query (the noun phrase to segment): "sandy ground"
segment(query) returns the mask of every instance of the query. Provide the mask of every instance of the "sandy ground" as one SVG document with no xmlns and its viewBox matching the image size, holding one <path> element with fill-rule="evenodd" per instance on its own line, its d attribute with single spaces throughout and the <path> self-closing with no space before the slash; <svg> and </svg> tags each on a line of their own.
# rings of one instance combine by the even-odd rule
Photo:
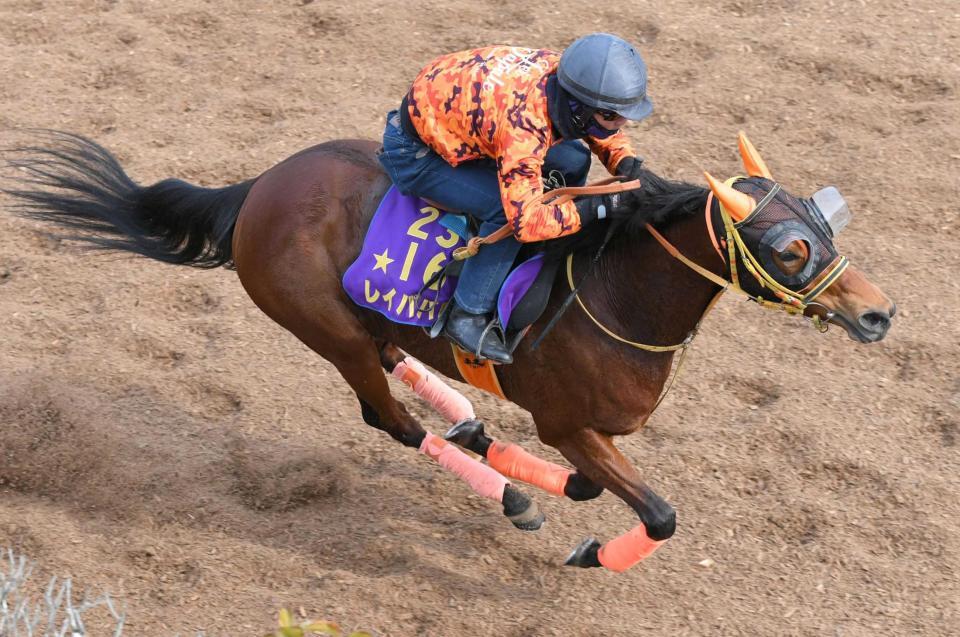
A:
<svg viewBox="0 0 960 637">
<path fill-rule="evenodd" d="M 857 216 L 839 244 L 899 305 L 900 312 L 886 342 L 866 347 L 728 298 L 709 319 L 673 393 L 645 430 L 621 446 L 679 511 L 679 532 L 655 557 L 623 575 L 561 568 L 563 556 L 586 534 L 609 539 L 635 524 L 628 508 L 610 494 L 583 504 L 539 496 L 550 520 L 538 534 L 516 532 L 496 510 L 424 459 L 362 424 L 354 396 L 332 368 L 257 311 L 230 270 L 198 271 L 123 257 L 92 257 L 40 234 L 38 225 L 0 214 L 0 546 L 13 546 L 39 561 L 38 576 L 68 574 L 89 591 L 109 590 L 127 604 L 129 635 L 260 635 L 282 605 L 382 635 L 960 635 L 960 503 L 960 403 L 957 254 L 960 153 L 960 7 L 952 1 L 709 0 L 607 4 L 478 0 L 384 2 L 145 0 L 1 0 L 0 10 L 0 127 L 53 127 L 88 135 L 114 150 L 141 184 L 172 176 L 216 186 L 253 176 L 300 148 L 335 137 L 378 137 L 383 121 L 421 65 L 439 53 L 493 42 L 562 48 L 581 33 L 608 29 L 636 42 L 650 63 L 656 114 L 630 132 L 652 169 L 670 177 L 699 181 L 702 168 L 724 177 L 736 171 L 735 132 L 746 129 L 781 182 L 800 195 L 832 182 L 844 191 Z M 546 456 L 524 411 L 467 389 L 491 429 Z M 409 407 L 438 430 L 442 423 L 408 393 Z"/>
</svg>

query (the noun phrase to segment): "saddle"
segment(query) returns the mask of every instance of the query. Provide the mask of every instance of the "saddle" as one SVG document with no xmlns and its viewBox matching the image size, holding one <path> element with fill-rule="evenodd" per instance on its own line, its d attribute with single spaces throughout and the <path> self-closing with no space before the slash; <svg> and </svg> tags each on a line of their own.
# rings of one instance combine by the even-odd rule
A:
<svg viewBox="0 0 960 637">
<path fill-rule="evenodd" d="M 463 260 L 471 257 L 481 249 L 510 235 L 512 231 L 508 223 L 486 237 L 476 237 L 465 215 L 443 210 L 434 202 L 402 194 L 392 185 L 378 207 L 365 236 L 361 253 L 343 275 L 343 287 L 352 300 L 359 305 L 379 312 L 392 321 L 424 327 L 433 338 L 439 335 L 443 328 Z M 515 350 L 527 330 L 542 314 L 546 307 L 560 260 L 547 258 L 538 245 L 522 251 L 499 293 L 495 315 L 487 328 L 500 330 L 509 351 Z M 558 204 L 573 200 L 577 196 L 618 192 L 638 187 L 639 182 L 624 182 L 618 176 L 583 187 L 555 188 L 544 192 L 535 203 Z"/>
<path fill-rule="evenodd" d="M 393 185 L 382 200 L 368 228 L 360 254 L 343 275 L 342 284 L 353 303 L 376 311 L 395 322 L 423 327 L 434 338 L 442 331 L 464 256 L 495 240 L 492 235 L 478 240 L 467 216 L 442 210 L 432 202 L 415 197 L 402 195 Z M 534 246 L 532 250 L 523 250 L 500 291 L 492 329 L 501 329 L 512 350 L 519 343 L 526 328 L 538 319 L 545 309 L 559 261 L 549 260 Z"/>
</svg>

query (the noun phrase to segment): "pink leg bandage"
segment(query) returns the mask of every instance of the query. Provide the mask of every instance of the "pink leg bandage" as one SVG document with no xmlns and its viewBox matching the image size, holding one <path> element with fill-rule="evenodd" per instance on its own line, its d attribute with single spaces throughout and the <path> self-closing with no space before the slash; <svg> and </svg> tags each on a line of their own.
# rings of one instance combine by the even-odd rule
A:
<svg viewBox="0 0 960 637">
<path fill-rule="evenodd" d="M 536 486 L 552 494 L 560 496 L 565 495 L 564 490 L 572 471 L 563 467 L 536 457 L 515 444 L 494 441 L 490 446 L 487 452 L 487 458 L 489 465 L 501 474 Z"/>
<path fill-rule="evenodd" d="M 666 540 L 654 541 L 647 536 L 645 527 L 642 523 L 630 531 L 606 543 L 599 549 L 598 558 L 601 564 L 606 568 L 615 572 L 622 572 L 630 568 L 643 559 L 651 555 Z"/>
<path fill-rule="evenodd" d="M 414 392 L 429 402 L 433 407 L 437 411 L 452 424 L 475 418 L 474 411 L 470 402 L 461 394 L 447 385 L 435 375 L 428 371 L 421 362 L 408 355 L 403 361 L 396 365 L 392 372 L 393 377 L 401 380 L 412 388 Z"/>
<path fill-rule="evenodd" d="M 504 490 L 509 481 L 490 467 L 470 457 L 454 445 L 437 436 L 428 432 L 419 448 L 419 452 L 437 461 L 441 466 L 464 480 L 478 495 L 502 502 Z"/>
</svg>

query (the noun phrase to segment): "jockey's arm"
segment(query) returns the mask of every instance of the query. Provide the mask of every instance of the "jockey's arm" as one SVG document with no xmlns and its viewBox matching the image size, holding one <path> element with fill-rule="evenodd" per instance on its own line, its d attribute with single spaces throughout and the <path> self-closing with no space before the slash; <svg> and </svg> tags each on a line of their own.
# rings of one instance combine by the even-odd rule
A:
<svg viewBox="0 0 960 637">
<path fill-rule="evenodd" d="M 621 130 L 619 132 L 605 139 L 596 139 L 588 136 L 585 140 L 590 149 L 604 165 L 610 174 L 622 174 L 622 171 L 618 172 L 618 168 L 624 159 L 633 158 L 639 159 L 625 131 Z"/>
<path fill-rule="evenodd" d="M 633 211 L 628 198 L 621 195 L 588 197 L 557 205 L 546 205 L 536 202 L 543 192 L 542 169 L 546 147 L 545 141 L 534 135 L 516 135 L 508 136 L 507 143 L 501 143 L 501 152 L 498 161 L 501 198 L 507 220 L 517 240 L 524 242 L 534 242 L 562 237 L 579 231 L 583 225 L 603 216 L 620 217 Z M 626 135 L 622 131 L 604 140 L 587 139 L 588 145 L 612 174 L 617 174 L 617 166 L 625 159 L 634 159 L 636 155 Z"/>
<path fill-rule="evenodd" d="M 546 145 L 534 135 L 524 136 L 513 135 L 507 144 L 502 144 L 497 163 L 501 198 L 506 218 L 512 229 L 515 237 L 522 242 L 535 242 L 560 237 L 580 231 L 581 221 L 576 205 L 572 202 L 556 205 L 544 205 L 535 201 L 543 194 L 542 173 Z"/>
</svg>

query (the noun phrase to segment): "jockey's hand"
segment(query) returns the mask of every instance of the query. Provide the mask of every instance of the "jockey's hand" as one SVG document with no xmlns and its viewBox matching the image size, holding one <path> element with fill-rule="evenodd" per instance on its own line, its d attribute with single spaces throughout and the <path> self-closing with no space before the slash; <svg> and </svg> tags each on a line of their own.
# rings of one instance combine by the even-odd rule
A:
<svg viewBox="0 0 960 637">
<path fill-rule="evenodd" d="M 620 161 L 616 168 L 615 175 L 625 177 L 627 181 L 638 179 L 640 179 L 642 167 L 643 159 L 639 157 L 634 156 L 630 157 L 626 157 Z"/>
<path fill-rule="evenodd" d="M 614 220 L 631 218 L 636 213 L 639 203 L 632 190 L 603 195 L 594 195 L 578 198 L 575 203 L 580 217 L 582 227 L 598 219 L 609 219 Z"/>
</svg>

